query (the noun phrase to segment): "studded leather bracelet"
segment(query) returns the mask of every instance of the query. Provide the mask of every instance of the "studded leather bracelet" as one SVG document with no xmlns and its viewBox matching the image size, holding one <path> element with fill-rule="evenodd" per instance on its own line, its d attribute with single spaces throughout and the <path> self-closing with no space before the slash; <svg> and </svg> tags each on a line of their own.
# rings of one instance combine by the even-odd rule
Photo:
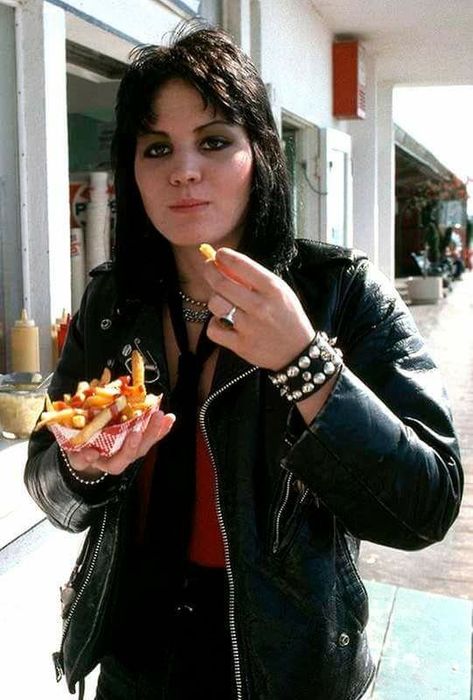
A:
<svg viewBox="0 0 473 700">
<path fill-rule="evenodd" d="M 317 331 L 312 341 L 304 350 L 301 355 L 296 358 L 288 365 L 277 372 L 269 374 L 269 378 L 279 391 L 281 396 L 286 398 L 290 402 L 297 402 L 305 399 L 315 393 L 335 374 L 339 371 L 343 363 L 341 350 L 335 348 L 336 338 L 330 340 L 325 332 Z"/>
</svg>

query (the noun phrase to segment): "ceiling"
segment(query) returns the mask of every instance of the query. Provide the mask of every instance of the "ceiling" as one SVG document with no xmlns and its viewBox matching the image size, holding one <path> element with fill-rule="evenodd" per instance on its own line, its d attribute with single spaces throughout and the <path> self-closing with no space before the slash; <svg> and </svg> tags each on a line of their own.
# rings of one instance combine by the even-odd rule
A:
<svg viewBox="0 0 473 700">
<path fill-rule="evenodd" d="M 375 55 L 379 64 L 379 78 L 401 84 L 473 84 L 473 0 L 310 0 L 327 26 L 337 35 L 346 35 L 361 39 L 369 52 Z"/>
</svg>

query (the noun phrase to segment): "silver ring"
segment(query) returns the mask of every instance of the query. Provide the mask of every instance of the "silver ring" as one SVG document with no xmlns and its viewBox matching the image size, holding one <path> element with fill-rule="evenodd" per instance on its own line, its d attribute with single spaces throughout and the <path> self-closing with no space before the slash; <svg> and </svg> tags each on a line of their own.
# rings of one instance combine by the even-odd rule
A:
<svg viewBox="0 0 473 700">
<path fill-rule="evenodd" d="M 237 306 L 233 306 L 227 313 L 219 318 L 220 323 L 225 327 L 231 329 L 233 329 L 235 324 L 234 322 L 234 318 L 237 310 Z"/>
</svg>

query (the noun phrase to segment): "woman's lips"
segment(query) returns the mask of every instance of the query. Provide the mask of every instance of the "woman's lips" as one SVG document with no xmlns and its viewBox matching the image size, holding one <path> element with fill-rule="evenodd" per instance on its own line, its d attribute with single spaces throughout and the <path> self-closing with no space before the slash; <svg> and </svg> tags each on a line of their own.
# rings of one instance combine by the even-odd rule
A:
<svg viewBox="0 0 473 700">
<path fill-rule="evenodd" d="M 169 206 L 172 211 L 179 212 L 184 212 L 197 211 L 202 209 L 208 206 L 210 202 L 203 200 L 199 200 L 190 199 L 186 200 L 181 200 Z"/>
</svg>

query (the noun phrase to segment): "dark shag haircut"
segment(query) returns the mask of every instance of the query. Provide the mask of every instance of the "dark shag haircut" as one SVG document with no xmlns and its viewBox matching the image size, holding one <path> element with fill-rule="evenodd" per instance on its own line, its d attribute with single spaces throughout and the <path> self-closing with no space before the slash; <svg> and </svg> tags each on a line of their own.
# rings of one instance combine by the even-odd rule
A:
<svg viewBox="0 0 473 700">
<path fill-rule="evenodd" d="M 153 101 L 160 88 L 171 79 L 183 79 L 199 91 L 205 104 L 220 110 L 226 119 L 245 128 L 251 144 L 254 162 L 249 208 L 239 249 L 276 272 L 281 272 L 294 255 L 294 239 L 289 186 L 284 156 L 265 87 L 253 63 L 223 30 L 186 21 L 173 33 L 169 46 L 145 45 L 133 50 L 129 65 L 119 87 L 116 108 L 116 127 L 112 143 L 112 161 L 114 170 L 117 208 L 114 265 L 120 296 L 140 296 L 155 292 L 158 281 L 174 277 L 175 269 L 170 245 L 155 228 L 146 214 L 134 176 L 134 163 L 137 135 L 147 130 L 154 120 Z"/>
</svg>

